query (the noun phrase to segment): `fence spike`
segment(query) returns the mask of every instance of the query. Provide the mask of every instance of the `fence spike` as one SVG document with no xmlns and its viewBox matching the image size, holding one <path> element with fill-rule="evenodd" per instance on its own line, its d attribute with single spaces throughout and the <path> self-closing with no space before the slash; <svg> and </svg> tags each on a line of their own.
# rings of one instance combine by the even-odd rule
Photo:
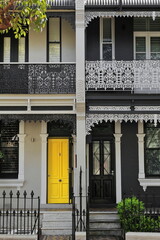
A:
<svg viewBox="0 0 160 240">
<path fill-rule="evenodd" d="M 27 195 L 27 192 L 25 190 L 23 194 L 24 196 L 25 199 Z"/>
<path fill-rule="evenodd" d="M 7 196 L 6 195 L 5 189 L 2 194 L 3 194 L 3 197 Z"/>
<path fill-rule="evenodd" d="M 33 190 L 32 189 L 31 196 L 33 199 L 34 194 Z"/>
<path fill-rule="evenodd" d="M 17 194 L 17 198 L 19 198 L 20 194 L 20 191 L 18 189 L 16 196 Z"/>
<path fill-rule="evenodd" d="M 13 194 L 12 189 L 10 192 L 10 198 L 12 198 Z"/>
</svg>

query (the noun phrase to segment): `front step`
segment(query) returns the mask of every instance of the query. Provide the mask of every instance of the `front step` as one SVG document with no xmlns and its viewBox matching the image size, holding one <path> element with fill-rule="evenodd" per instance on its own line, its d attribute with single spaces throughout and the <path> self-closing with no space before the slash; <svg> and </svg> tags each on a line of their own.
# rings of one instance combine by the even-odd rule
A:
<svg viewBox="0 0 160 240">
<path fill-rule="evenodd" d="M 104 240 L 117 240 L 121 239 L 122 233 L 121 225 L 120 224 L 119 217 L 117 213 L 117 211 L 106 211 L 100 212 L 96 211 L 92 211 L 90 212 L 89 229 L 89 240 L 99 240 L 97 239 Z"/>
<path fill-rule="evenodd" d="M 48 235 L 46 236 L 53 235 L 51 236 L 58 235 L 71 235 L 72 231 L 72 213 L 69 209 L 69 211 L 45 211 L 43 212 L 42 221 L 42 225 L 41 232 L 42 230 L 42 235 Z"/>
</svg>

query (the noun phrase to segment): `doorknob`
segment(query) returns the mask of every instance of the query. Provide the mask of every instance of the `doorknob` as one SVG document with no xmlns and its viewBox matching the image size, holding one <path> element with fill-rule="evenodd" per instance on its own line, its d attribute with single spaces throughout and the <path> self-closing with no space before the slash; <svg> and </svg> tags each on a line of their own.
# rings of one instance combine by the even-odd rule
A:
<svg viewBox="0 0 160 240">
<path fill-rule="evenodd" d="M 111 173 L 112 176 L 114 176 L 114 170 L 112 170 Z"/>
<path fill-rule="evenodd" d="M 59 178 L 59 182 L 62 182 L 61 178 L 60 180 Z"/>
<path fill-rule="evenodd" d="M 47 176 L 50 177 L 50 175 Z"/>
</svg>

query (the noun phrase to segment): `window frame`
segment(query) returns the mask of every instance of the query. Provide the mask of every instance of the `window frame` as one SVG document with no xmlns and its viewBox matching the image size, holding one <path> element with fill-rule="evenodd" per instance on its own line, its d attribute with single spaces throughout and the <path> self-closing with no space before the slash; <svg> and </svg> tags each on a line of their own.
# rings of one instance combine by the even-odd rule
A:
<svg viewBox="0 0 160 240">
<path fill-rule="evenodd" d="M 110 19 L 111 19 L 111 39 L 112 41 L 107 43 L 107 41 L 105 44 L 112 44 L 112 57 L 111 61 L 113 60 L 115 60 L 115 18 L 111 18 L 107 17 Z M 100 60 L 103 60 L 103 45 L 104 44 L 103 40 L 103 19 L 106 17 L 100 17 Z M 111 60 L 104 60 L 105 61 L 109 61 Z"/>
<path fill-rule="evenodd" d="M 136 37 L 145 37 L 146 41 L 146 56 L 145 60 L 151 60 L 151 38 L 154 37 L 160 37 L 160 32 L 145 32 L 141 31 L 143 32 L 134 32 L 134 60 L 138 60 L 136 58 Z"/>
<path fill-rule="evenodd" d="M 14 33 L 10 30 L 8 33 L 2 34 L 0 36 L 0 62 L 9 63 L 15 62 L 18 63 L 24 63 L 19 61 L 19 39 L 15 39 L 15 37 Z M 10 38 L 10 61 L 8 62 L 9 61 L 4 61 L 4 39 L 6 38 Z M 23 62 L 28 62 L 28 54 L 29 56 L 28 49 L 28 33 L 24 38 L 23 36 L 21 37 L 25 39 L 25 55 L 24 59 L 25 61 Z"/>
<path fill-rule="evenodd" d="M 150 177 L 146 176 L 145 169 L 145 144 L 144 140 L 145 136 L 144 126 L 144 122 L 138 121 L 138 135 L 137 133 L 138 141 L 138 162 L 139 166 L 138 173 L 138 180 L 140 184 L 140 186 L 142 186 L 144 191 L 146 191 L 147 187 L 159 187 L 160 185 L 160 177 Z"/>
<path fill-rule="evenodd" d="M 147 166 L 146 161 L 147 155 L 146 150 L 150 149 L 148 150 L 152 151 L 155 150 L 159 150 L 160 152 L 160 147 L 158 148 L 148 148 L 146 147 L 147 133 L 147 128 L 150 128 L 146 125 L 149 123 L 145 123 L 144 128 L 145 137 L 144 140 L 144 154 L 145 168 L 145 176 L 149 178 L 154 178 L 152 177 L 159 178 L 160 178 L 160 174 L 148 174 L 147 171 Z M 154 128 L 159 129 L 160 129 L 160 126 L 158 122 L 156 127 L 155 125 Z M 149 127 L 152 128 L 154 127 Z"/>
<path fill-rule="evenodd" d="M 50 17 L 48 18 L 47 27 L 47 62 L 51 62 L 49 60 L 49 47 L 50 43 L 59 44 L 60 46 L 60 54 L 59 58 L 61 63 L 62 59 L 62 18 L 60 17 Z M 59 38 L 61 40 L 57 41 L 49 41 L 49 20 L 52 18 L 59 18 L 59 29 L 60 27 L 59 32 L 60 35 Z"/>
<path fill-rule="evenodd" d="M 24 149 L 26 133 L 25 135 L 24 130 L 24 121 L 21 120 L 19 123 L 19 134 L 17 134 L 17 136 L 19 139 L 19 156 L 18 161 L 19 161 L 18 178 L 16 179 L 0 179 L 0 187 L 15 187 L 19 190 L 24 184 Z"/>
</svg>

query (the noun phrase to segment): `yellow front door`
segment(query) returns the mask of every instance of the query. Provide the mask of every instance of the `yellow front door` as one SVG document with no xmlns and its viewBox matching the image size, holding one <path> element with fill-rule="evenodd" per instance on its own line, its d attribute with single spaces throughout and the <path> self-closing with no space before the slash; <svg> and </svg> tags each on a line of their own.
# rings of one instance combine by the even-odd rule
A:
<svg viewBox="0 0 160 240">
<path fill-rule="evenodd" d="M 48 203 L 69 203 L 69 170 L 68 172 L 69 166 L 69 139 L 49 139 L 48 142 Z"/>
</svg>

